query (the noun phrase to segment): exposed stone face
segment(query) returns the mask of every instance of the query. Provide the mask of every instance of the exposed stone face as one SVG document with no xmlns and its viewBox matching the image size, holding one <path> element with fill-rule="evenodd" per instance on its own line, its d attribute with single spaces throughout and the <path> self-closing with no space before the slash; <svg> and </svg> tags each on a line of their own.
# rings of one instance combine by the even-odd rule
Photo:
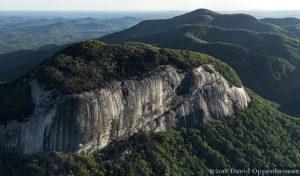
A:
<svg viewBox="0 0 300 176">
<path fill-rule="evenodd" d="M 163 131 L 175 128 L 196 126 L 204 122 L 225 117 L 243 109 L 247 107 L 250 101 L 245 89 L 232 86 L 214 69 L 212 65 L 204 65 L 189 72 L 185 71 L 179 70 L 171 66 L 163 66 L 156 70 L 138 79 L 134 79 L 123 81 L 116 81 L 112 82 L 100 89 L 80 94 L 66 95 L 55 95 L 57 91 L 44 91 L 36 80 L 32 81 L 32 96 L 36 107 L 34 113 L 27 122 L 10 122 L 9 124 L 0 126 L 0 145 L 1 151 L 9 151 L 18 152 L 24 154 L 53 151 L 71 151 L 75 152 L 84 151 L 94 151 L 102 148 L 112 141 L 127 137 L 140 130 Z"/>
</svg>

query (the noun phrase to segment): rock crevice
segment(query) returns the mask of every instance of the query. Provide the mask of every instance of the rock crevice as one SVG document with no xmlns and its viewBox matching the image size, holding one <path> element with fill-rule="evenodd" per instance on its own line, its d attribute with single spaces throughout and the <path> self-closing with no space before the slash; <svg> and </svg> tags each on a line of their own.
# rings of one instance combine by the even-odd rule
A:
<svg viewBox="0 0 300 176">
<path fill-rule="evenodd" d="M 189 71 L 179 70 L 171 66 L 162 66 L 139 79 L 132 79 L 124 81 L 113 81 L 106 86 L 93 91 L 69 95 L 60 95 L 53 97 L 54 91 L 46 91 L 38 84 L 36 80 L 32 81 L 32 97 L 36 105 L 35 110 L 29 121 L 23 122 L 11 122 L 5 126 L 0 126 L 0 148 L 4 151 L 18 152 L 24 154 L 30 154 L 42 152 L 59 151 L 70 151 L 74 152 L 87 151 L 94 151 L 105 147 L 109 142 L 127 137 L 140 130 L 163 131 L 176 128 L 196 126 L 213 119 L 219 119 L 233 114 L 246 108 L 250 101 L 245 89 L 233 86 L 227 81 L 214 69 L 213 65 L 204 65 Z"/>
</svg>

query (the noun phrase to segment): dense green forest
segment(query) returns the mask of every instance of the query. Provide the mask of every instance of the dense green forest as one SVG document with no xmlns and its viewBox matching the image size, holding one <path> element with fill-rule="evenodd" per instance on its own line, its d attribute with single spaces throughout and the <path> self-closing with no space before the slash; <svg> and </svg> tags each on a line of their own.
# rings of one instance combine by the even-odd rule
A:
<svg viewBox="0 0 300 176">
<path fill-rule="evenodd" d="M 99 40 L 110 43 L 119 43 L 129 41 L 134 41 L 146 43 L 165 48 L 181 49 L 202 52 L 221 60 L 231 66 L 238 74 L 245 85 L 263 97 L 275 101 L 281 105 L 283 111 L 296 116 L 300 116 L 300 106 L 298 102 L 300 102 L 300 85 L 298 84 L 299 74 L 300 57 L 299 20 L 294 18 L 272 19 L 264 19 L 260 20 L 245 14 L 221 14 L 204 9 L 200 9 L 192 12 L 169 19 L 159 20 L 150 20 L 144 21 L 133 27 L 123 31 L 114 33 L 100 38 Z"/>
<path fill-rule="evenodd" d="M 103 85 L 103 82 L 115 79 L 119 80 L 129 78 L 142 76 L 142 75 L 155 69 L 162 65 L 171 65 L 180 69 L 188 70 L 202 65 L 210 63 L 215 65 L 216 70 L 220 72 L 225 78 L 233 84 L 240 87 L 242 84 L 234 70 L 222 62 L 208 55 L 195 52 L 181 50 L 161 49 L 149 45 L 138 43 L 129 43 L 121 45 L 110 45 L 97 41 L 85 41 L 71 46 L 59 52 L 52 58 L 48 60 L 37 69 L 38 80 L 42 83 L 54 86 L 69 93 L 88 91 L 96 89 Z"/>
<path fill-rule="evenodd" d="M 54 88 L 58 93 L 73 94 L 94 90 L 111 80 L 138 79 L 163 65 L 170 65 L 183 70 L 188 70 L 204 64 L 210 63 L 233 85 L 241 87 L 243 83 L 248 87 L 247 91 L 251 99 L 249 107 L 231 116 L 211 121 L 192 128 L 175 129 L 165 132 L 158 132 L 140 131 L 126 139 L 112 142 L 102 150 L 91 153 L 67 153 L 61 152 L 45 153 L 23 156 L 16 153 L 0 153 L 0 175 L 8 176 L 19 175 L 86 175 L 103 175 L 107 176 L 130 175 L 187 175 L 204 176 L 209 175 L 211 169 L 243 169 L 247 168 L 268 169 L 299 169 L 300 163 L 300 119 L 282 112 L 281 110 L 298 115 L 300 114 L 300 95 L 299 70 L 300 56 L 299 23 L 298 19 L 267 19 L 259 20 L 251 16 L 242 14 L 230 15 L 224 15 L 203 9 L 170 19 L 145 21 L 130 29 L 99 39 L 111 43 L 133 42 L 121 44 L 108 44 L 98 41 L 86 41 L 67 47 L 50 57 L 49 53 L 59 51 L 55 45 L 42 51 L 50 58 L 44 61 L 37 52 L 32 51 L 24 54 L 28 57 L 32 56 L 42 64 L 20 79 L 10 82 L 0 82 L 0 118 L 1 128 L 6 128 L 6 123 L 13 120 L 20 121 L 31 115 L 34 107 L 31 97 L 30 80 L 37 78 L 40 84 L 50 89 Z M 279 104 L 260 97 L 256 93 L 276 100 Z M 5 56 L 15 57 L 9 54 Z M 138 43 L 144 42 L 149 44 Z"/>
<path fill-rule="evenodd" d="M 87 17 L 89 18 L 71 19 L 66 18 L 32 19 L 24 17 L 23 21 L 13 24 L 2 24 L 0 30 L 0 54 L 9 53 L 22 50 L 34 49 L 39 48 L 46 45 L 53 44 L 59 45 L 64 44 L 77 42 L 83 40 L 91 39 L 128 28 L 138 23 L 141 19 L 131 17 L 127 17 L 115 19 L 111 19 L 103 20 Z M 0 19 L 5 18 L 6 17 L 0 17 Z"/>
<path fill-rule="evenodd" d="M 106 147 L 103 151 L 90 154 L 56 153 L 41 154 L 24 157 L 20 157 L 16 155 L 2 155 L 0 161 L 0 174 L 5 175 L 99 175 L 195 175 L 199 176 L 204 175 L 208 175 L 208 169 L 234 168 L 239 169 L 248 168 L 259 168 L 263 169 L 286 168 L 294 169 L 300 166 L 300 120 L 282 113 L 277 110 L 277 104 L 268 101 L 261 98 L 248 90 L 252 100 L 251 107 L 233 116 L 207 123 L 196 128 L 191 128 L 174 130 L 163 133 L 144 132 L 140 132 L 134 135 L 127 140 L 115 142 Z"/>
<path fill-rule="evenodd" d="M 230 83 L 241 88 L 242 84 L 234 70 L 222 62 L 208 55 L 195 52 L 181 50 L 163 49 L 140 43 L 129 43 L 121 45 L 110 45 L 97 41 L 86 41 L 71 46 L 64 49 L 51 58 L 46 61 L 24 77 L 15 81 L 0 84 L 0 110 L 0 123 L 6 123 L 12 120 L 22 120 L 30 116 L 33 111 L 34 106 L 31 97 L 31 88 L 29 83 L 33 74 L 41 84 L 47 84 L 48 89 L 55 88 L 64 93 L 79 93 L 94 90 L 103 86 L 109 81 L 113 80 L 136 79 L 163 65 L 171 65 L 180 69 L 189 70 L 198 66 L 209 63 L 214 64 L 215 69 L 221 73 Z"/>
<path fill-rule="evenodd" d="M 49 45 L 35 49 L 27 50 L 23 50 L 5 54 L 0 55 L 0 81 L 12 81 L 21 77 L 25 75 L 41 63 L 47 59 L 48 59 L 55 53 L 68 46 L 68 45 Z"/>
<path fill-rule="evenodd" d="M 58 18 L 48 18 L 42 19 L 37 17 L 33 19 L 26 17 L 10 17 L 0 16 L 0 81 L 11 81 L 24 75 L 43 61 L 51 57 L 55 53 L 70 44 L 84 40 L 93 39 L 107 34 L 125 29 L 138 23 L 141 19 L 129 17 L 102 20 L 94 18 L 82 18 L 78 19 Z"/>
</svg>

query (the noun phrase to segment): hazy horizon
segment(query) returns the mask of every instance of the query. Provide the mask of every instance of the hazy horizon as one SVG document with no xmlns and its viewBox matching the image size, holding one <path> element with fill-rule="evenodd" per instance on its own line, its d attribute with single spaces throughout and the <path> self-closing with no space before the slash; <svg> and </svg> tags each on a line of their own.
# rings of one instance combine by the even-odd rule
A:
<svg viewBox="0 0 300 176">
<path fill-rule="evenodd" d="M 170 18 L 176 16 L 192 11 L 197 9 L 195 9 L 188 11 L 179 10 L 159 11 L 99 11 L 90 11 L 82 10 L 78 11 L 74 10 L 0 10 L 0 17 L 8 17 L 12 16 L 19 17 L 42 18 L 61 18 L 59 17 L 68 18 L 82 18 L 89 17 L 101 19 L 121 18 L 126 16 L 140 18 L 147 19 Z M 277 10 L 276 11 L 272 10 L 268 11 L 258 10 L 238 10 L 234 11 L 217 11 L 215 12 L 227 14 L 242 13 L 251 15 L 257 18 L 276 17 L 276 18 L 291 17 L 300 18 L 300 10 L 285 10 L 281 11 Z"/>
<path fill-rule="evenodd" d="M 199 8 L 205 8 L 210 9 L 216 11 L 247 11 L 251 10 L 258 11 L 256 10 L 272 11 L 300 10 L 300 2 L 295 0 L 276 1 L 268 0 L 261 1 L 261 0 L 244 1 L 234 0 L 187 0 L 183 1 L 179 0 L 154 0 L 150 1 L 130 0 L 125 1 L 123 0 L 112 0 L 108 1 L 100 0 L 72 0 L 72 4 L 67 0 L 51 0 L 53 1 L 42 0 L 38 1 L 34 0 L 3 0 L 5 1 L 0 3 L 0 10 L 13 10 L 11 11 L 28 10 L 30 11 L 35 10 L 46 10 L 81 11 L 99 11 L 97 10 L 106 11 L 179 11 L 188 11 L 193 10 Z"/>
</svg>

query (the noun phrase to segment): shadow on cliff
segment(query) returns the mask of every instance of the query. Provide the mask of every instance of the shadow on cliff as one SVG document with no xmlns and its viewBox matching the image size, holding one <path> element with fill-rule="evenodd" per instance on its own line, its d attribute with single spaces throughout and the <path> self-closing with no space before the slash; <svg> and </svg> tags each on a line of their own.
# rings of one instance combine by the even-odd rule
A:
<svg viewBox="0 0 300 176">
<path fill-rule="evenodd" d="M 32 69 L 38 65 L 45 60 L 51 57 L 53 54 L 66 47 L 70 45 L 69 44 L 67 45 L 46 45 L 41 47 L 37 49 L 27 50 L 22 50 L 14 52 L 3 54 L 0 55 L 0 82 L 5 81 L 11 81 L 20 77 L 24 75 Z"/>
</svg>

